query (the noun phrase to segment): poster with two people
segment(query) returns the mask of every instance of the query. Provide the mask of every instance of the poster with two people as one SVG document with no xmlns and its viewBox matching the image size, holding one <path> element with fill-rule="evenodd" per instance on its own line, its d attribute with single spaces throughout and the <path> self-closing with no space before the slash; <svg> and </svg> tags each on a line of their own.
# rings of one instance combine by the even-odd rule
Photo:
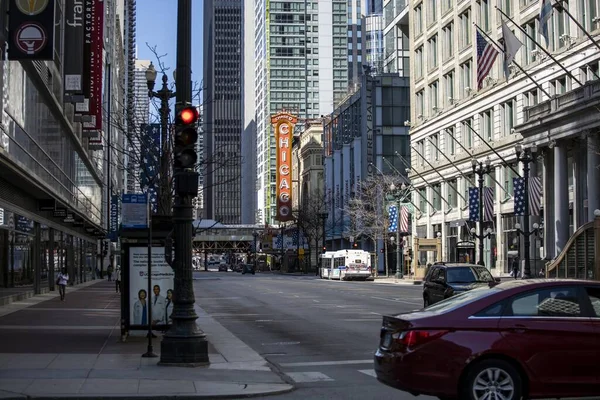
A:
<svg viewBox="0 0 600 400">
<path fill-rule="evenodd" d="M 130 299 L 130 326 L 147 326 L 149 317 L 153 326 L 159 327 L 171 324 L 171 315 L 173 311 L 173 302 L 174 272 L 170 265 L 165 262 L 164 247 L 152 247 L 152 268 L 151 293 L 148 293 L 148 247 L 129 247 L 129 264 L 130 272 L 129 277 Z M 150 301 L 152 305 L 149 307 Z"/>
</svg>

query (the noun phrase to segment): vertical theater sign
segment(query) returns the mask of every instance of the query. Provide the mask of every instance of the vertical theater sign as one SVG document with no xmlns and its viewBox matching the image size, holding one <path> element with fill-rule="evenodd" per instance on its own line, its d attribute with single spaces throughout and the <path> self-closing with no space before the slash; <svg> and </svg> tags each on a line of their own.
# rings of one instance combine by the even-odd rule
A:
<svg viewBox="0 0 600 400">
<path fill-rule="evenodd" d="M 291 164 L 292 156 L 292 144 L 294 128 L 297 122 L 297 117 L 285 112 L 279 112 L 271 117 L 271 122 L 274 128 L 277 153 L 276 165 L 277 203 L 277 210 L 276 219 L 281 222 L 292 221 L 292 203 L 291 194 L 292 186 Z"/>
</svg>

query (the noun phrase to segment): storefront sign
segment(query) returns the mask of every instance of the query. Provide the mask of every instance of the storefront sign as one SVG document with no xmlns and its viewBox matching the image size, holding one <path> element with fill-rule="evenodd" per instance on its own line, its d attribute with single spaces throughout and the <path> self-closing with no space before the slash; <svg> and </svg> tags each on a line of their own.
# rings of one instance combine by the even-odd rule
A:
<svg viewBox="0 0 600 400">
<path fill-rule="evenodd" d="M 152 247 L 152 264 L 151 279 L 152 293 L 148 294 L 148 247 L 129 247 L 129 300 L 130 326 L 147 326 L 149 314 L 148 300 L 152 302 L 152 323 L 155 327 L 171 323 L 170 318 L 173 308 L 174 271 L 165 261 L 165 247 Z"/>
<path fill-rule="evenodd" d="M 53 60 L 54 56 L 54 28 L 55 0 L 39 0 L 35 1 L 27 0 L 12 0 L 10 3 L 9 18 L 9 37 L 10 41 L 8 49 L 8 60 Z"/>
<path fill-rule="evenodd" d="M 274 128 L 277 151 L 276 172 L 277 196 L 277 214 L 275 218 L 279 221 L 283 222 L 292 220 L 292 207 L 291 190 L 292 178 L 291 174 L 292 168 L 292 152 L 291 154 L 294 128 L 298 118 L 288 113 L 281 112 L 271 117 L 271 122 Z"/>
<path fill-rule="evenodd" d="M 102 126 L 102 102 L 103 50 L 104 0 L 85 0 L 84 25 L 85 30 L 84 41 L 84 62 L 83 85 L 84 93 L 89 99 L 89 115 L 92 117 L 90 122 L 83 122 L 83 130 L 101 130 Z M 90 139 L 90 143 L 98 144 L 102 143 L 101 139 Z"/>
<path fill-rule="evenodd" d="M 66 93 L 83 93 L 82 81 L 84 65 L 82 56 L 83 52 L 84 34 L 84 0 L 66 0 L 65 11 L 65 24 L 64 47 L 65 54 L 64 59 L 64 84 Z"/>
<path fill-rule="evenodd" d="M 118 222 L 119 200 L 119 195 L 111 195 L 110 214 L 110 220 L 109 235 L 109 239 L 113 242 L 117 241 Z"/>
<path fill-rule="evenodd" d="M 365 77 L 366 82 L 364 96 L 365 94 L 366 111 L 365 115 L 366 125 L 366 156 L 367 174 L 372 176 L 373 172 L 374 153 L 374 149 L 373 126 L 373 96 L 372 91 L 373 81 L 371 76 L 367 74 Z"/>
</svg>

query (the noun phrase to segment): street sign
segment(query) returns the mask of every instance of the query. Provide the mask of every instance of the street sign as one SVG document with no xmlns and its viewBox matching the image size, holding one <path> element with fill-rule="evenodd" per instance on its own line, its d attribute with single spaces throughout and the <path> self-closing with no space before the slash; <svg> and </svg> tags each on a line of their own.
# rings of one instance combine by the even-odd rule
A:
<svg viewBox="0 0 600 400">
<path fill-rule="evenodd" d="M 148 215 L 147 204 L 148 200 L 146 194 L 123 194 L 121 208 L 121 224 L 123 228 L 148 228 L 147 219 Z"/>
</svg>

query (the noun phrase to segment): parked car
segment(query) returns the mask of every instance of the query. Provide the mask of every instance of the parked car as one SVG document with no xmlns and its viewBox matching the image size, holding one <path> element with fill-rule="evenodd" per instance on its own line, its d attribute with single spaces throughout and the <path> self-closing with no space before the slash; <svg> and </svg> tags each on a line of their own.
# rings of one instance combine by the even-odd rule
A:
<svg viewBox="0 0 600 400">
<path fill-rule="evenodd" d="M 388 385 L 413 394 L 431 395 L 446 400 L 504 399 L 509 400 L 594 396 L 600 394 L 600 282 L 577 280 L 563 280 L 537 279 L 505 282 L 490 288 L 478 288 L 458 294 L 421 310 L 383 318 L 379 346 L 374 357 L 374 367 L 378 380 Z"/>
<path fill-rule="evenodd" d="M 228 265 L 224 263 L 220 263 L 222 264 L 219 264 L 218 271 L 221 272 L 227 272 L 228 270 Z"/>
<path fill-rule="evenodd" d="M 423 299 L 425 307 L 438 302 L 458 293 L 464 292 L 479 287 L 490 287 L 500 282 L 500 278 L 494 278 L 490 273 L 488 269 L 480 265 L 464 263 L 436 263 L 430 267 L 424 280 L 423 287 Z"/>
</svg>

